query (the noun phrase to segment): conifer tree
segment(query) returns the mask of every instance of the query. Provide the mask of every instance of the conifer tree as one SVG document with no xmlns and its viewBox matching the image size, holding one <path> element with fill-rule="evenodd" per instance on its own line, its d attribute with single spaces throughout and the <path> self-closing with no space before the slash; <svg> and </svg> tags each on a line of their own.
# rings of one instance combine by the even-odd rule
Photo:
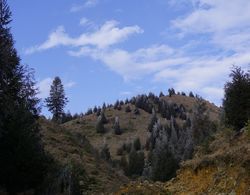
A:
<svg viewBox="0 0 250 195">
<path fill-rule="evenodd" d="M 105 133 L 104 123 L 103 125 L 102 117 L 100 115 L 97 119 L 96 128 L 96 132 L 99 133 Z"/>
<path fill-rule="evenodd" d="M 41 140 L 39 132 L 40 129 L 37 120 L 39 112 L 38 104 L 39 100 L 36 97 L 36 91 L 34 85 L 33 73 L 28 68 L 20 64 L 20 59 L 14 47 L 14 42 L 10 30 L 9 24 L 11 21 L 11 12 L 6 0 L 0 0 L 0 189 L 5 189 L 10 194 L 15 194 L 27 190 L 32 189 L 36 190 L 38 186 L 42 183 L 47 173 L 49 160 L 41 143 Z"/>
<path fill-rule="evenodd" d="M 45 99 L 46 104 L 50 112 L 52 112 L 53 116 L 53 120 L 57 121 L 55 122 L 60 122 L 61 119 L 64 112 L 63 110 L 68 101 L 68 100 L 65 95 L 64 88 L 60 78 L 59 77 L 55 77 L 51 86 L 50 92 L 50 96 L 49 97 Z"/>
<path fill-rule="evenodd" d="M 151 132 L 152 132 L 154 126 L 157 121 L 157 117 L 154 109 L 152 109 L 152 114 L 149 125 L 148 126 L 148 131 Z"/>
<path fill-rule="evenodd" d="M 226 124 L 231 126 L 235 128 L 234 129 L 238 131 L 239 130 L 245 125 L 248 119 L 250 119 L 250 71 L 246 73 L 239 67 L 234 67 L 230 75 L 232 79 L 232 81 L 226 83 L 224 88 L 225 90 L 225 96 L 223 100 L 223 104 L 225 115 Z"/>
<path fill-rule="evenodd" d="M 115 119 L 114 127 L 113 125 L 114 131 L 114 133 L 117 135 L 121 135 L 122 133 L 122 131 L 119 124 L 119 119 L 117 116 Z"/>
</svg>

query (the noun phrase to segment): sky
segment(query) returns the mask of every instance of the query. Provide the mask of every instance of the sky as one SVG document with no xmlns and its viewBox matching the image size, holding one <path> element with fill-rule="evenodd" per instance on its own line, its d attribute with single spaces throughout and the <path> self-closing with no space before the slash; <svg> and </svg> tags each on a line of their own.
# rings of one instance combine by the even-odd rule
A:
<svg viewBox="0 0 250 195">
<path fill-rule="evenodd" d="M 65 109 L 73 113 L 85 112 L 89 108 L 104 103 L 113 103 L 118 99 L 125 99 L 138 94 L 153 92 L 158 95 L 161 90 L 166 95 L 168 88 L 173 88 L 177 91 L 183 91 L 187 93 L 191 91 L 220 106 L 222 102 L 224 83 L 229 80 L 229 75 L 233 65 L 241 66 L 245 71 L 250 69 L 250 0 L 244 0 L 118 0 L 45 0 L 41 1 L 26 0 L 22 1 L 8 1 L 13 14 L 12 31 L 15 41 L 15 45 L 23 63 L 34 69 L 39 91 L 38 95 L 42 100 L 49 95 L 50 86 L 55 76 L 59 76 L 62 80 L 69 102 Z M 43 108 L 42 113 L 48 115 L 47 109 Z"/>
</svg>

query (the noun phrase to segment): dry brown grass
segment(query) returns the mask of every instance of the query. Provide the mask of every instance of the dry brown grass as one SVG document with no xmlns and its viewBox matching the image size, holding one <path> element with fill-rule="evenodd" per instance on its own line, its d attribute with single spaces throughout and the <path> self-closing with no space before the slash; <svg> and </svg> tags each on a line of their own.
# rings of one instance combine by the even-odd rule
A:
<svg viewBox="0 0 250 195">
<path fill-rule="evenodd" d="M 105 126 L 107 132 L 103 134 L 96 133 L 95 127 L 97 119 L 97 116 L 94 114 L 83 117 L 69 122 L 61 125 L 70 131 L 79 133 L 86 136 L 92 145 L 98 149 L 100 149 L 106 142 L 110 150 L 111 155 L 113 159 L 120 159 L 120 156 L 117 155 L 117 150 L 123 143 L 128 142 L 132 142 L 135 138 L 139 137 L 143 147 L 145 145 L 148 135 L 147 127 L 150 121 L 151 114 L 148 113 L 141 109 L 139 109 L 140 113 L 139 115 L 134 115 L 133 112 L 125 112 L 125 107 L 128 105 L 123 105 L 121 110 L 116 110 L 111 108 L 106 109 L 105 115 L 109 122 Z M 186 107 L 188 111 L 192 111 L 193 108 L 196 101 L 195 98 L 191 98 L 187 96 L 175 95 L 171 97 L 167 96 L 161 97 L 163 99 L 169 102 L 170 101 L 179 105 L 182 104 Z M 220 111 L 218 107 L 206 101 L 210 116 L 213 121 L 218 121 Z M 112 126 L 116 116 L 119 116 L 120 127 L 125 132 L 121 135 L 115 135 L 113 132 Z M 158 113 L 157 117 L 163 122 L 167 119 L 163 119 Z M 136 106 L 129 104 L 132 111 Z M 183 122 L 177 119 L 177 121 L 180 125 Z"/>
<path fill-rule="evenodd" d="M 108 193 L 116 189 L 121 185 L 127 182 L 127 178 L 120 173 L 111 168 L 109 164 L 98 157 L 95 150 L 84 136 L 76 133 L 78 132 L 73 132 L 66 128 L 53 123 L 43 119 L 40 119 L 40 123 L 42 127 L 42 132 L 43 140 L 45 144 L 45 148 L 60 164 L 65 166 L 73 163 L 78 165 L 82 167 L 86 172 L 89 179 L 90 183 L 88 184 L 89 194 L 99 194 L 104 191 Z"/>
</svg>

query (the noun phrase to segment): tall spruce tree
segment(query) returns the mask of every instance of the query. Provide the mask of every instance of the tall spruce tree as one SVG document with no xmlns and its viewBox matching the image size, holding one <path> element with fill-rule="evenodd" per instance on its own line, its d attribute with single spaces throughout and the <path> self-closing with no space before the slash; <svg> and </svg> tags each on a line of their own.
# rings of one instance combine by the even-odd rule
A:
<svg viewBox="0 0 250 195">
<path fill-rule="evenodd" d="M 44 151 L 39 134 L 39 126 L 37 122 L 39 111 L 38 105 L 39 100 L 35 97 L 36 93 L 34 86 L 34 82 L 31 71 L 26 67 L 20 64 L 20 60 L 14 47 L 14 43 L 10 29 L 9 24 L 11 21 L 11 12 L 6 0 L 0 0 L 0 188 L 4 188 L 9 194 L 13 194 L 30 189 L 36 189 L 42 182 L 46 174 L 48 166 L 48 159 Z"/>
<path fill-rule="evenodd" d="M 51 86 L 50 92 L 50 96 L 49 97 L 45 99 L 46 104 L 49 110 L 53 115 L 53 120 L 57 122 L 60 122 L 62 117 L 64 113 L 64 110 L 63 110 L 68 101 L 68 100 L 65 95 L 64 88 L 60 78 L 59 77 L 55 77 Z"/>
<path fill-rule="evenodd" d="M 231 125 L 236 131 L 240 130 L 246 123 L 249 118 L 250 120 L 250 71 L 245 73 L 240 67 L 234 67 L 230 75 L 232 79 L 231 81 L 226 83 L 224 88 L 225 90 L 225 95 L 223 100 L 223 104 L 225 115 L 225 121 L 227 125 Z"/>
</svg>

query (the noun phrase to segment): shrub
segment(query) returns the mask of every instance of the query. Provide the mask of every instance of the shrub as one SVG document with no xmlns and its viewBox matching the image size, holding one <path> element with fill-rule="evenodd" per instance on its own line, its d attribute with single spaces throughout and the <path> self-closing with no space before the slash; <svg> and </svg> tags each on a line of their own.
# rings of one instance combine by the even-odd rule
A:
<svg viewBox="0 0 250 195">
<path fill-rule="evenodd" d="M 115 122 L 113 126 L 114 132 L 116 135 L 121 135 L 122 133 L 122 131 L 119 124 L 119 119 L 117 116 L 115 119 Z"/>
<path fill-rule="evenodd" d="M 124 149 L 123 145 L 117 149 L 117 155 L 119 156 L 123 155 L 124 151 Z"/>
<path fill-rule="evenodd" d="M 133 112 L 135 115 L 139 115 L 140 113 L 139 109 L 136 107 L 133 111 Z"/>
<path fill-rule="evenodd" d="M 131 109 L 129 105 L 127 107 L 126 105 L 125 112 L 131 112 Z"/>
<path fill-rule="evenodd" d="M 100 115 L 97 120 L 96 127 L 96 132 L 99 133 L 105 133 L 105 130 L 104 125 L 102 121 Z"/>
<path fill-rule="evenodd" d="M 112 160 L 111 159 L 111 157 L 109 149 L 107 144 L 105 144 L 101 149 L 100 153 L 100 157 L 105 160 L 108 161 Z"/>
<path fill-rule="evenodd" d="M 141 143 L 139 138 L 136 138 L 134 141 L 133 146 L 136 151 L 137 151 L 141 149 Z"/>
<path fill-rule="evenodd" d="M 159 148 L 153 152 L 152 157 L 151 164 L 152 162 L 152 174 L 151 178 L 155 181 L 166 181 L 172 178 L 176 175 L 176 171 L 178 168 L 178 163 L 171 152 L 170 152 L 166 146 L 165 147 Z"/>
<path fill-rule="evenodd" d="M 123 170 L 125 175 L 128 175 L 128 162 L 126 156 L 127 155 L 123 155 L 121 158 L 120 163 L 120 165 Z"/>
<path fill-rule="evenodd" d="M 128 172 L 128 176 L 140 176 L 142 174 L 144 166 L 144 152 L 140 151 L 142 152 L 136 152 L 135 150 L 131 150 L 131 152 L 129 154 Z"/>
<path fill-rule="evenodd" d="M 248 122 L 246 124 L 246 129 L 247 135 L 250 139 L 250 119 L 248 119 Z"/>
</svg>

